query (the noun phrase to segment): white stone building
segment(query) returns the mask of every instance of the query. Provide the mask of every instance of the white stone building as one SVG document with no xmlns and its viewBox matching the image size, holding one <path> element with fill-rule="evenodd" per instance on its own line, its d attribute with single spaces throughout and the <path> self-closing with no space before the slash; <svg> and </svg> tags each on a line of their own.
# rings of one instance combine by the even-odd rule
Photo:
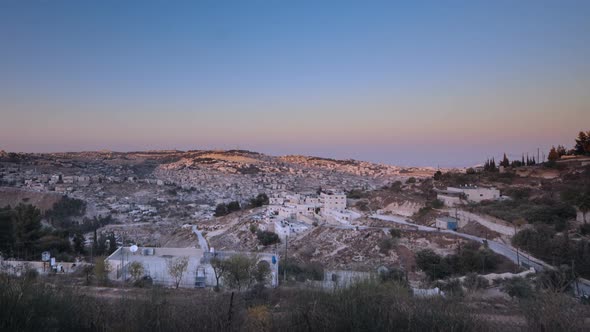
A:
<svg viewBox="0 0 590 332">
<path fill-rule="evenodd" d="M 346 198 L 346 194 L 332 190 L 327 190 L 327 191 L 320 193 L 319 201 L 323 209 L 328 209 L 340 211 L 345 210 L 347 205 Z"/>
</svg>

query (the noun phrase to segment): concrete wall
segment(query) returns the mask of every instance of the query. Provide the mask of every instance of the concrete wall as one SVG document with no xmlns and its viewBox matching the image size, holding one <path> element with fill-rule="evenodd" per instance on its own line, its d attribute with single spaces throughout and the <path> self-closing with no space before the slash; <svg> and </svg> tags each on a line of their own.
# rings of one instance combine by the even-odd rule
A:
<svg viewBox="0 0 590 332">
<path fill-rule="evenodd" d="M 515 234 L 514 227 L 508 223 L 499 219 L 488 216 L 482 216 L 471 213 L 466 211 L 460 210 L 457 211 L 453 210 L 448 210 L 450 215 L 455 216 L 456 211 L 456 216 L 460 222 L 459 227 L 462 227 L 468 223 L 468 221 L 473 221 L 478 223 L 493 231 L 494 231 L 503 235 L 512 236 Z"/>
<path fill-rule="evenodd" d="M 441 194 L 437 194 L 437 199 L 441 200 L 444 204 L 444 205 L 449 207 L 453 207 L 462 203 L 460 198 L 455 196 L 449 196 Z"/>
<path fill-rule="evenodd" d="M 142 255 L 142 248 L 139 248 L 138 252 L 134 253 L 130 252 L 128 247 L 125 247 L 121 255 L 121 247 L 106 259 L 111 269 L 109 275 L 110 280 L 122 280 L 122 273 L 124 273 L 127 279 L 131 278 L 128 270 L 131 263 L 136 261 L 141 263 L 145 270 L 145 274 L 150 276 L 156 284 L 161 284 L 167 286 L 174 286 L 174 279 L 169 275 L 167 261 L 171 259 L 176 259 L 180 257 L 189 257 L 188 267 L 180 283 L 181 287 L 194 287 L 197 268 L 200 264 L 200 260 L 203 254 L 203 250 L 194 248 L 154 248 L 154 255 Z M 121 268 L 121 258 L 124 262 L 124 266 L 123 271 Z"/>
<path fill-rule="evenodd" d="M 329 271 L 325 271 L 323 281 L 314 281 L 310 283 L 317 287 L 324 289 L 330 289 L 345 288 L 350 286 L 356 283 L 376 277 L 376 273 L 354 271 L 334 270 Z M 336 276 L 334 280 L 332 276 Z"/>
<path fill-rule="evenodd" d="M 382 211 L 388 211 L 394 214 L 403 216 L 407 217 L 411 217 L 414 213 L 418 212 L 420 208 L 424 207 L 424 204 L 417 203 L 408 201 L 401 203 L 395 202 L 388 205 Z"/>
<path fill-rule="evenodd" d="M 23 274 L 28 269 L 32 269 L 36 270 L 39 274 L 46 274 L 51 272 L 51 267 L 48 261 L 44 266 L 43 262 L 39 261 L 12 261 L 0 260 L 0 271 L 6 273 L 19 276 Z M 57 265 L 62 265 L 65 273 L 71 273 L 76 271 L 80 267 L 88 264 L 84 263 L 60 262 L 56 262 Z"/>
</svg>

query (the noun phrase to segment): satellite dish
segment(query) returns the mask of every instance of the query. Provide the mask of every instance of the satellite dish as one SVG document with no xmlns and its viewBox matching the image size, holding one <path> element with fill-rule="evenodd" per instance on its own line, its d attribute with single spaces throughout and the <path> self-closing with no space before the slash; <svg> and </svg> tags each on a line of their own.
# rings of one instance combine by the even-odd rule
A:
<svg viewBox="0 0 590 332">
<path fill-rule="evenodd" d="M 130 252 L 134 253 L 138 251 L 138 246 L 136 245 L 132 245 L 130 248 Z"/>
</svg>

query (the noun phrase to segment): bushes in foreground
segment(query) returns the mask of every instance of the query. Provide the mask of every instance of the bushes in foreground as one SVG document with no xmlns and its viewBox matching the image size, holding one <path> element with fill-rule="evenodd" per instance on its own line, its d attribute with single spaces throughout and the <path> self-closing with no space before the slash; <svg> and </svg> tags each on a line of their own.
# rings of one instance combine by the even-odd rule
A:
<svg viewBox="0 0 590 332">
<path fill-rule="evenodd" d="M 511 330 L 550 331 L 581 331 L 586 328 L 583 317 L 587 317 L 588 307 L 577 304 L 571 299 L 561 295 L 551 294 L 540 294 L 515 306 L 511 315 L 523 315 L 525 320 L 517 326 L 507 321 L 484 320 L 489 314 L 489 309 L 482 309 L 456 298 L 413 298 L 406 288 L 394 282 L 357 284 L 349 288 L 328 292 L 311 289 L 258 289 L 246 292 L 216 293 L 205 290 L 171 290 L 155 287 L 148 290 L 135 289 L 137 296 L 127 295 L 119 298 L 103 297 L 93 288 L 78 289 L 44 284 L 34 280 L 0 276 L 0 330 L 15 331 L 187 331 L 196 329 L 200 331 L 481 331 Z"/>
<path fill-rule="evenodd" d="M 264 289 L 256 292 L 228 293 L 215 293 L 202 290 L 173 291 L 156 288 L 149 290 L 138 290 L 144 296 L 120 298 L 114 301 L 97 295 L 85 295 L 73 289 L 58 289 L 41 284 L 13 279 L 3 281 L 0 285 L 0 303 L 3 309 L 0 313 L 0 330 L 25 331 L 60 330 L 113 331 L 188 331 L 196 328 L 200 331 L 425 331 L 460 331 L 489 330 L 484 323 L 458 302 L 441 299 L 413 299 L 405 289 L 400 289 L 394 284 L 360 284 L 348 289 L 340 290 L 331 293 L 317 290 Z M 85 288 L 86 294 L 94 290 Z"/>
</svg>

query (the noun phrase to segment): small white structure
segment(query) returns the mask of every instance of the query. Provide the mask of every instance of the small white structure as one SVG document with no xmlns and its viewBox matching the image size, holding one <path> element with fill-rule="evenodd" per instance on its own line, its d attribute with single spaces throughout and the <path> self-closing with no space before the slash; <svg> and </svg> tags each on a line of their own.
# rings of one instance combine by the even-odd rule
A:
<svg viewBox="0 0 590 332">
<path fill-rule="evenodd" d="M 284 240 L 288 236 L 292 236 L 298 233 L 304 232 L 310 228 L 310 226 L 304 223 L 293 220 L 278 220 L 274 222 L 274 230 L 281 240 Z"/>
<path fill-rule="evenodd" d="M 467 200 L 471 202 L 480 202 L 486 200 L 497 200 L 501 198 L 501 195 L 499 190 L 495 188 L 488 188 L 473 186 L 465 186 L 467 187 L 455 188 L 450 187 L 446 189 L 462 190 L 465 195 Z"/>
<path fill-rule="evenodd" d="M 437 286 L 436 288 L 430 289 L 426 289 L 412 288 L 413 295 L 417 297 L 428 297 L 443 296 L 445 295 L 443 291 L 441 291 Z"/>
<path fill-rule="evenodd" d="M 362 216 L 358 213 L 350 210 L 344 210 L 342 211 L 326 209 L 327 210 L 323 210 L 323 216 L 330 221 L 334 221 L 343 224 L 349 224 L 354 220 L 359 218 Z"/>
<path fill-rule="evenodd" d="M 222 252 L 213 250 L 207 251 L 195 248 L 168 248 L 164 247 L 160 248 L 131 246 L 133 247 L 120 247 L 104 261 L 108 263 L 109 271 L 109 279 L 121 281 L 124 278 L 130 281 L 131 277 L 129 271 L 129 267 L 133 262 L 137 262 L 141 263 L 145 271 L 145 276 L 149 276 L 155 284 L 166 286 L 174 286 L 175 279 L 168 272 L 168 261 L 184 257 L 188 258 L 188 264 L 187 269 L 179 283 L 179 287 L 187 288 L 213 286 L 216 284 L 213 269 L 210 263 L 211 258 L 216 257 L 223 259 L 239 254 L 255 257 L 260 261 L 266 261 L 271 269 L 271 274 L 269 282 L 271 286 L 276 287 L 278 284 L 278 263 L 279 259 L 278 255 L 271 253 L 229 252 Z"/>
<path fill-rule="evenodd" d="M 450 207 L 461 204 L 464 199 L 470 202 L 478 203 L 485 200 L 497 200 L 503 198 L 499 190 L 492 187 L 490 188 L 466 185 L 467 186 L 453 187 L 449 187 L 445 190 L 436 189 L 437 193 L 437 199 L 441 200 L 445 205 Z"/>
</svg>

